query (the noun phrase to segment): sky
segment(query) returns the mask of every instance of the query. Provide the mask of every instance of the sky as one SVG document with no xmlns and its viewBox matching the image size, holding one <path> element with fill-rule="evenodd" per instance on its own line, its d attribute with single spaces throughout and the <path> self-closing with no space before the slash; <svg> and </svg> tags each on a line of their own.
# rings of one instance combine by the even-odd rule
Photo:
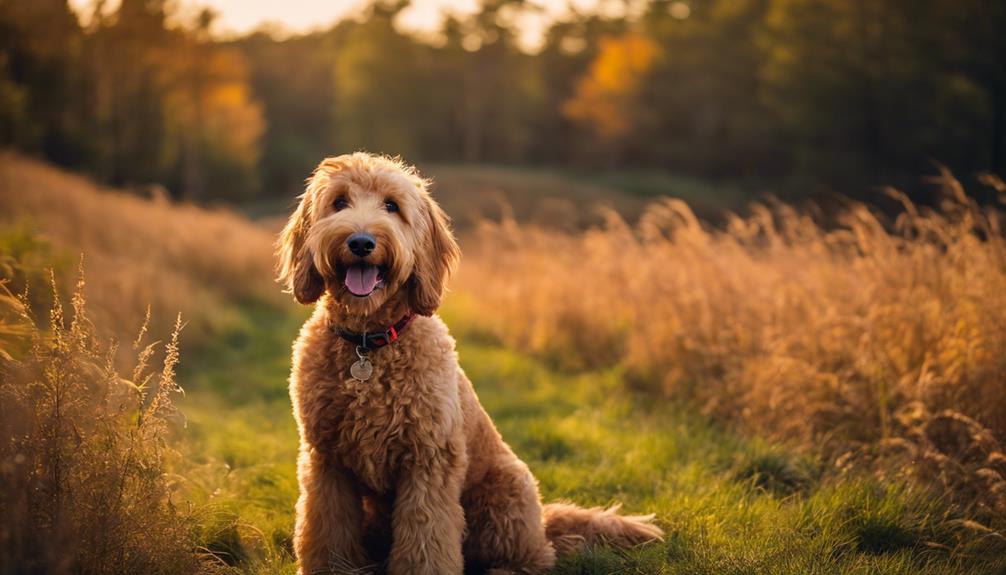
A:
<svg viewBox="0 0 1006 575">
<path fill-rule="evenodd" d="M 279 25 L 281 30 L 292 33 L 304 32 L 328 27 L 335 21 L 358 14 L 368 2 L 361 0 L 174 0 L 184 14 L 208 7 L 218 13 L 215 32 L 225 35 L 244 34 L 266 25 Z M 616 0 L 532 0 L 541 9 L 538 16 L 528 16 L 519 23 L 522 44 L 532 49 L 539 43 L 547 22 L 566 13 L 570 4 L 583 11 L 613 9 L 622 3 Z M 411 6 L 401 14 L 398 23 L 405 29 L 422 32 L 435 32 L 445 10 L 461 15 L 473 13 L 478 9 L 479 0 L 413 0 Z M 81 14 L 89 13 L 93 0 L 70 0 L 70 4 Z M 106 3 L 111 11 L 119 2 L 113 1 Z"/>
</svg>

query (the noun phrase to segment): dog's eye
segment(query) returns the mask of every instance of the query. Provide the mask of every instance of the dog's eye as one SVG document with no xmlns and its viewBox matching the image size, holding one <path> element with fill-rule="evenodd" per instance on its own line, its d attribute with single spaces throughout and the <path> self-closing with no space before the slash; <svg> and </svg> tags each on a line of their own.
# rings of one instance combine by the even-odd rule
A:
<svg viewBox="0 0 1006 575">
<path fill-rule="evenodd" d="M 339 197 L 341 198 L 336 199 L 334 203 L 333 202 L 333 207 L 335 211 L 340 211 L 348 207 L 349 205 L 348 201 L 343 197 Z"/>
<path fill-rule="evenodd" d="M 395 201 L 391 200 L 386 200 L 385 205 L 386 211 L 390 213 L 395 213 L 399 211 L 399 206 Z"/>
</svg>

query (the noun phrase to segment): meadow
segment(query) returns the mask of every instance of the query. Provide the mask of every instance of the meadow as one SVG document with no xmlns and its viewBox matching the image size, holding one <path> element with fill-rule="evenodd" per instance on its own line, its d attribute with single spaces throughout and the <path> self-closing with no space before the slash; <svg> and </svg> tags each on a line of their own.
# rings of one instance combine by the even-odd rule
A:
<svg viewBox="0 0 1006 575">
<path fill-rule="evenodd" d="M 667 540 L 624 552 L 599 547 L 562 562 L 556 573 L 1006 573 L 1004 410 L 1006 255 L 998 210 L 974 205 L 948 175 L 946 204 L 936 211 L 906 204 L 901 216 L 889 221 L 856 204 L 828 223 L 783 204 L 757 208 L 716 228 L 703 223 L 681 201 L 663 200 L 646 209 L 618 195 L 603 220 L 587 230 L 537 227 L 522 205 L 464 229 L 462 267 L 442 313 L 458 340 L 461 362 L 502 433 L 540 479 L 543 497 L 596 505 L 621 501 L 628 512 L 656 512 Z M 121 514 L 65 513 L 38 523 L 42 534 L 64 522 L 95 536 L 77 560 L 85 572 L 114 572 L 114 538 L 132 532 L 143 572 L 293 573 L 291 540 L 296 434 L 285 389 L 290 344 L 306 312 L 286 300 L 271 281 L 271 229 L 234 214 L 123 194 L 16 156 L 0 157 L 0 265 L 13 293 L 30 287 L 23 304 L 8 297 L 0 341 L 12 359 L 4 359 L 2 392 L 13 393 L 23 381 L 63 381 L 46 364 L 49 349 L 62 349 L 66 381 L 75 383 L 72 421 L 87 418 L 124 380 L 133 384 L 143 401 L 108 412 L 102 432 L 77 434 L 73 425 L 48 426 L 59 404 L 3 403 L 6 417 L 17 408 L 32 415 L 50 450 L 95 454 L 108 447 L 111 458 L 67 458 L 61 477 L 68 477 L 66 509 L 85 508 L 92 492 L 117 494 Z M 573 176 L 559 174 L 511 174 L 457 169 L 449 174 L 464 186 L 522 188 L 528 177 L 564 191 L 556 201 L 590 218 L 595 200 Z M 57 291 L 67 304 L 70 341 L 51 337 L 63 322 L 48 313 L 47 266 L 56 266 Z M 1 512 L 4 560 L 13 561 L 27 539 L 14 537 L 12 514 Z M 10 462 L 17 452 L 5 443 L 0 476 L 6 484 L 25 476 Z M 184 323 L 177 371 L 170 337 L 178 310 Z M 132 347 L 150 304 L 152 317 L 144 343 Z M 142 365 L 162 366 L 151 378 L 125 359 L 140 354 Z M 87 282 L 75 291 L 74 279 L 81 250 Z M 36 327 L 25 326 L 19 306 L 35 309 Z M 456 215 L 461 205 L 445 190 L 444 205 Z M 145 540 L 171 541 L 159 550 L 138 544 Z M 153 418 L 150 436 L 132 431 Z M 19 343 L 34 332 L 32 352 Z M 73 321 L 87 308 L 90 322 Z M 178 381 L 185 396 L 168 393 Z M 148 348 L 146 340 L 170 343 Z"/>
</svg>

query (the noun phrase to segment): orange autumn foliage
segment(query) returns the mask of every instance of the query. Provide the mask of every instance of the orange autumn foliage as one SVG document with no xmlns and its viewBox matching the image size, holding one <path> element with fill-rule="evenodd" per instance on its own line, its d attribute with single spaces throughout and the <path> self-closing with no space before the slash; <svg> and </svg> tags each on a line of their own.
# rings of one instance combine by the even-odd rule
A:
<svg viewBox="0 0 1006 575">
<path fill-rule="evenodd" d="M 660 48 L 654 41 L 636 34 L 628 34 L 621 37 L 605 37 L 601 39 L 599 53 L 590 67 L 589 73 L 577 82 L 574 97 L 564 103 L 561 110 L 567 118 L 588 125 L 602 138 L 610 140 L 617 139 L 629 133 L 633 126 L 633 105 L 647 75 L 660 54 Z"/>
</svg>

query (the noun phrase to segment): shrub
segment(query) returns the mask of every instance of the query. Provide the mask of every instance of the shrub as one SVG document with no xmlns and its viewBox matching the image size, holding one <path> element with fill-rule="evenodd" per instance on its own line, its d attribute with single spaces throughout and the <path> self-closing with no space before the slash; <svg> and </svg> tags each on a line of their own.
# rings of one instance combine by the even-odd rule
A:
<svg viewBox="0 0 1006 575">
<path fill-rule="evenodd" d="M 163 366 L 157 373 L 147 369 L 159 345 L 143 345 L 146 322 L 133 346 L 137 360 L 127 380 L 114 370 L 115 344 L 100 341 L 85 311 L 83 274 L 72 298 L 72 316 L 66 319 L 58 295 L 54 297 L 47 332 L 36 327 L 24 299 L 13 298 L 5 287 L 0 295 L 0 333 L 7 335 L 0 364 L 0 572 L 183 574 L 204 571 L 211 566 L 196 552 L 189 513 L 175 506 L 164 468 L 167 435 L 177 416 L 170 399 L 179 389 L 174 378 L 181 324 L 177 321 L 170 342 L 164 346 Z M 22 339 L 23 345 L 8 345 L 14 337 Z"/>
</svg>

